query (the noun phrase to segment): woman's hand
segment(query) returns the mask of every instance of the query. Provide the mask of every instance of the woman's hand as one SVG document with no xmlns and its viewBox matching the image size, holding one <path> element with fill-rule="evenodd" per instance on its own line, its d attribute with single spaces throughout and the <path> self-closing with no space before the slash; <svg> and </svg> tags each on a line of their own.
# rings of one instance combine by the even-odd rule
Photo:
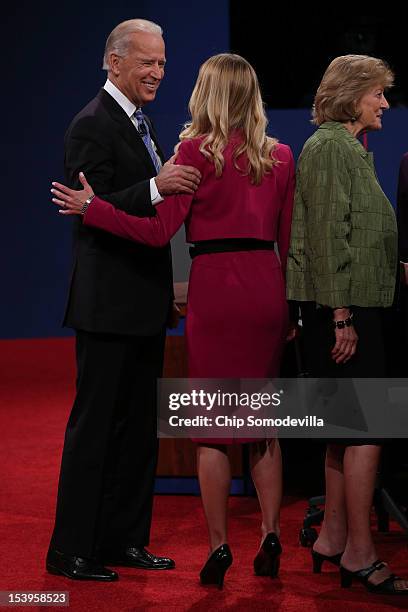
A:
<svg viewBox="0 0 408 612">
<path fill-rule="evenodd" d="M 332 350 L 332 357 L 336 364 L 346 363 L 356 352 L 358 337 L 354 327 L 352 325 L 342 328 L 335 328 L 335 336 L 336 340 L 334 348 Z M 350 312 L 348 308 L 340 308 L 334 310 L 334 321 L 340 321 L 345 320 L 350 317 Z"/>
<path fill-rule="evenodd" d="M 171 312 L 169 314 L 167 321 L 167 328 L 172 329 L 176 329 L 178 326 L 180 319 L 181 314 L 181 310 L 180 309 L 175 301 L 173 301 Z"/>
<path fill-rule="evenodd" d="M 51 200 L 57 205 L 61 207 L 59 211 L 60 214 L 65 215 L 81 214 L 82 209 L 85 203 L 90 197 L 95 196 L 92 188 L 87 181 L 84 174 L 80 171 L 79 175 L 79 179 L 84 188 L 83 190 L 73 190 L 60 183 L 56 182 L 52 183 L 53 187 L 51 191 L 55 197 Z"/>
<path fill-rule="evenodd" d="M 286 342 L 289 342 L 293 340 L 297 335 L 298 331 L 298 326 L 296 322 L 290 321 L 289 326 L 286 337 Z"/>
</svg>

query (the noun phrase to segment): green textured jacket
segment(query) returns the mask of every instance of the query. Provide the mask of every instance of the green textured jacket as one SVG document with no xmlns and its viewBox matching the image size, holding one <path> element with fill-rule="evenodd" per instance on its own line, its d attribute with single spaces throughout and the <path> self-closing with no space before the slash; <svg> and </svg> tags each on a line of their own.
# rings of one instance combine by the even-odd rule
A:
<svg viewBox="0 0 408 612">
<path fill-rule="evenodd" d="M 297 182 L 287 272 L 287 299 L 312 302 L 333 307 L 356 305 L 361 306 L 387 307 L 393 303 L 397 268 L 397 228 L 395 214 L 391 204 L 379 185 L 374 168 L 372 154 L 367 152 L 357 138 L 353 137 L 341 122 L 325 122 L 305 143 L 297 166 Z"/>
</svg>

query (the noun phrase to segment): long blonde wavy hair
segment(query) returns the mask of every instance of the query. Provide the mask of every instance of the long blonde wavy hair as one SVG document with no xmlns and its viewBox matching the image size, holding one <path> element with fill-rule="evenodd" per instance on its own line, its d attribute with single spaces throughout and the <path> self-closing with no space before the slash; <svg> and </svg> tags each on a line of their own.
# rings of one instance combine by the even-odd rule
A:
<svg viewBox="0 0 408 612">
<path fill-rule="evenodd" d="M 266 135 L 267 119 L 265 114 L 257 77 L 253 67 L 243 58 L 237 54 L 224 53 L 210 57 L 200 68 L 198 78 L 189 102 L 191 121 L 185 125 L 179 137 L 180 141 L 205 136 L 199 148 L 205 157 L 214 163 L 216 176 L 221 176 L 225 162 L 223 153 L 232 131 L 239 130 L 243 137 L 233 152 L 234 165 L 243 175 L 249 175 L 253 184 L 259 184 L 264 176 L 278 162 L 270 155 L 278 142 Z M 246 169 L 239 166 L 239 157 L 245 152 L 248 161 Z"/>
</svg>

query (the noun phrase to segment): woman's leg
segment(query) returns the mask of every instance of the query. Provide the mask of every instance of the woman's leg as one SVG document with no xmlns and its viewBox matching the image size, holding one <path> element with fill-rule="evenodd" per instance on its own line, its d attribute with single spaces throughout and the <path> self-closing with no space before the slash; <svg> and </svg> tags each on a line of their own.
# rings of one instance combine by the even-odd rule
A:
<svg viewBox="0 0 408 612">
<path fill-rule="evenodd" d="M 341 561 L 348 569 L 355 570 L 370 566 L 377 558 L 370 528 L 370 514 L 372 505 L 375 482 L 381 450 L 380 446 L 371 445 L 347 446 L 344 457 L 344 470 L 345 492 L 348 522 L 348 532 L 346 548 Z"/>
<path fill-rule="evenodd" d="M 227 542 L 227 510 L 231 479 L 231 472 L 229 459 L 227 455 L 225 445 L 204 445 L 200 444 L 197 448 L 197 466 L 203 506 L 208 528 L 211 552 Z"/>
<path fill-rule="evenodd" d="M 334 444 L 329 444 L 326 451 L 325 472 L 326 486 L 324 518 L 318 538 L 313 547 L 317 552 L 325 555 L 330 556 L 343 552 L 345 548 L 347 537 L 347 519 L 345 497 L 344 474 L 344 468 L 343 463 L 345 450 L 345 446 Z"/>
<path fill-rule="evenodd" d="M 347 543 L 340 563 L 345 567 L 353 572 L 368 567 L 378 559 L 371 533 L 370 524 L 370 515 L 377 471 L 382 447 L 378 445 L 347 446 L 344 457 L 344 471 L 345 493 L 348 522 L 348 530 Z M 378 584 L 384 581 L 391 573 L 390 569 L 386 566 L 372 574 L 368 580 L 374 584 Z M 408 590 L 408 581 L 402 580 L 395 583 L 398 590 Z"/>
<path fill-rule="evenodd" d="M 370 528 L 370 514 L 381 447 L 372 445 L 350 446 L 343 446 L 330 444 L 327 449 L 326 462 L 326 495 L 324 519 L 319 536 L 313 547 L 316 551 L 329 556 L 344 551 L 341 562 L 347 569 L 354 571 L 370 566 L 378 558 L 375 549 Z M 384 580 L 390 573 L 387 567 L 374 573 L 371 579 L 373 583 L 378 583 Z"/>
<path fill-rule="evenodd" d="M 282 462 L 279 441 L 275 439 L 270 441 L 263 440 L 255 443 L 251 443 L 250 450 L 250 458 L 251 474 L 257 493 L 261 509 L 262 517 L 262 522 L 261 530 L 262 542 L 268 533 L 273 532 L 279 537 L 280 533 L 279 519 L 282 494 Z"/>
</svg>

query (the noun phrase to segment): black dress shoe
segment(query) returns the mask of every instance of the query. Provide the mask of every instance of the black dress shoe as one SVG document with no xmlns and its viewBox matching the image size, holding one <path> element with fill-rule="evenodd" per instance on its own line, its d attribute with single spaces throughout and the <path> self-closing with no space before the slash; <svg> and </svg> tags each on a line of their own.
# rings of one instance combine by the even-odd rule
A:
<svg viewBox="0 0 408 612">
<path fill-rule="evenodd" d="M 313 567 L 313 573 L 317 574 L 321 573 L 323 562 L 328 562 L 336 566 L 340 566 L 341 557 L 342 557 L 343 552 L 331 556 L 325 555 L 316 551 L 312 548 L 311 552 Z"/>
<path fill-rule="evenodd" d="M 71 579 L 80 580 L 90 580 L 110 582 L 118 580 L 118 575 L 117 573 L 102 566 L 101 564 L 94 560 L 66 554 L 55 549 L 49 549 L 46 560 L 46 570 L 50 573 L 56 575 L 61 575 Z"/>
<path fill-rule="evenodd" d="M 206 562 L 200 573 L 200 582 L 204 585 L 216 585 L 219 589 L 223 589 L 224 577 L 226 572 L 232 563 L 233 560 L 231 552 L 228 544 L 223 544 L 212 553 Z"/>
<path fill-rule="evenodd" d="M 272 532 L 269 532 L 263 542 L 259 551 L 254 560 L 254 570 L 256 575 L 261 576 L 269 576 L 273 578 L 277 577 L 280 564 L 280 556 L 282 552 L 282 548 L 279 540 L 276 534 Z"/>
<path fill-rule="evenodd" d="M 143 569 L 167 570 L 175 568 L 175 562 L 169 558 L 156 556 L 144 548 L 128 547 L 123 554 L 111 554 L 107 556 L 106 562 L 112 565 L 117 566 L 133 567 Z"/>
<path fill-rule="evenodd" d="M 351 587 L 353 580 L 357 580 L 363 584 L 369 592 L 378 594 L 391 595 L 408 595 L 408 589 L 404 588 L 406 581 L 395 574 L 391 574 L 377 585 L 369 581 L 369 579 L 374 572 L 379 571 L 387 566 L 384 562 L 377 560 L 370 566 L 357 571 L 351 571 L 340 565 L 340 571 L 341 587 L 346 588 Z"/>
</svg>

